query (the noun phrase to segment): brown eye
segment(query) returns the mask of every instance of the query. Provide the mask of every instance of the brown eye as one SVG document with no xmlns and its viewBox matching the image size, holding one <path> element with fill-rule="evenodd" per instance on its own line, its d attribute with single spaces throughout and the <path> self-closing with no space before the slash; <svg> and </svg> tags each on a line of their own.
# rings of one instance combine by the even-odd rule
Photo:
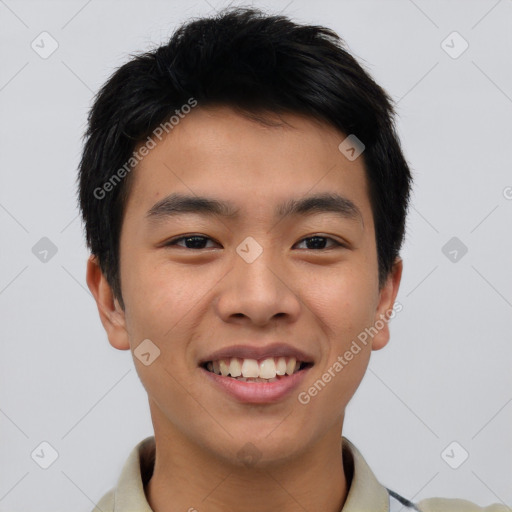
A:
<svg viewBox="0 0 512 512">
<path fill-rule="evenodd" d="M 208 237 L 197 235 L 190 235 L 188 236 L 183 236 L 172 240 L 165 244 L 165 246 L 173 246 L 177 245 L 184 248 L 189 249 L 202 249 L 206 248 L 204 244 L 208 241 L 214 241 Z M 185 246 L 177 243 L 184 241 Z"/>
<path fill-rule="evenodd" d="M 306 242 L 307 246 L 306 249 L 316 250 L 321 249 L 319 250 L 326 249 L 326 244 L 329 240 L 331 242 L 335 245 L 327 248 L 328 249 L 334 247 L 343 247 L 343 244 L 340 243 L 332 238 L 328 237 L 320 236 L 309 237 L 305 238 L 298 243 L 300 244 Z"/>
</svg>

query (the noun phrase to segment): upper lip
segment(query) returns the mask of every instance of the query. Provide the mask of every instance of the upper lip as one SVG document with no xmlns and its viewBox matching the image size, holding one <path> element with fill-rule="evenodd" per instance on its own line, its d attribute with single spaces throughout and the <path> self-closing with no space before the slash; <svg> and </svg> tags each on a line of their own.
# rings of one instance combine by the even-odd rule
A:
<svg viewBox="0 0 512 512">
<path fill-rule="evenodd" d="M 207 362 L 235 357 L 243 359 L 254 359 L 259 360 L 274 357 L 294 357 L 299 361 L 307 363 L 313 363 L 313 357 L 299 349 L 293 346 L 283 343 L 275 343 L 263 346 L 235 345 L 222 348 L 201 359 L 199 364 L 201 365 Z"/>
</svg>

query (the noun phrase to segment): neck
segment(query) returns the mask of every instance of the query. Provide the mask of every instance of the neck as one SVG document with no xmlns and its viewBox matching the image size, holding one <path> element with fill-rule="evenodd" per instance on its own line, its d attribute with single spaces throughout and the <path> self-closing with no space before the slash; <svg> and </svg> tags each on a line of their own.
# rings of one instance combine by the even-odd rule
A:
<svg viewBox="0 0 512 512">
<path fill-rule="evenodd" d="M 220 458 L 208 450 L 191 443 L 189 439 L 179 431 L 163 431 L 157 427 L 158 422 L 154 422 L 155 430 L 156 454 L 153 474 L 145 489 L 147 500 L 154 512 L 200 511 L 217 512 L 237 512 L 241 509 L 247 512 L 290 512 L 299 510 L 321 510 L 327 512 L 340 512 L 345 502 L 352 476 L 343 463 L 341 444 L 341 427 L 337 425 L 308 449 L 284 459 L 254 466 L 242 466 Z"/>
</svg>

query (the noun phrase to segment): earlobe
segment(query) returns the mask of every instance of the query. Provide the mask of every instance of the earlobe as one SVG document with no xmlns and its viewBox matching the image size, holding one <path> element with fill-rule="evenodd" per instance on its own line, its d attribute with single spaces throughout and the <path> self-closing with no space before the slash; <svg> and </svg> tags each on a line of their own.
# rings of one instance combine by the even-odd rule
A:
<svg viewBox="0 0 512 512">
<path fill-rule="evenodd" d="M 125 313 L 120 306 L 118 302 L 114 297 L 112 290 L 106 278 L 103 274 L 99 266 L 96 256 L 91 255 L 87 262 L 87 267 L 86 278 L 87 284 L 96 302 L 101 322 L 107 334 L 110 344 L 115 348 L 121 350 L 129 350 L 130 347 L 128 334 L 126 328 Z"/>
<path fill-rule="evenodd" d="M 385 347 L 390 339 L 389 322 L 390 315 L 392 315 L 394 310 L 395 300 L 399 289 L 403 267 L 403 262 L 401 258 L 397 258 L 383 288 L 381 289 L 379 303 L 376 312 L 374 323 L 374 327 L 377 332 L 372 340 L 372 350 L 379 350 Z"/>
</svg>

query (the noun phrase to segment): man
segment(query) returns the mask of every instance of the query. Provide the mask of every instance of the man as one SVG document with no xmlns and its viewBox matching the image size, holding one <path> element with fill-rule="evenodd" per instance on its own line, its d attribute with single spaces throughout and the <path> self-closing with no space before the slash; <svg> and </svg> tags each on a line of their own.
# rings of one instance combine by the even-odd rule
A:
<svg viewBox="0 0 512 512">
<path fill-rule="evenodd" d="M 483 509 L 463 500 L 430 499 L 414 504 L 379 483 L 355 446 L 341 435 L 346 407 L 363 378 L 372 350 L 382 349 L 389 340 L 388 322 L 400 305 L 395 303 L 402 272 L 401 247 L 412 178 L 394 129 L 394 111 L 388 96 L 344 49 L 338 36 L 327 28 L 296 25 L 283 16 L 269 16 L 252 9 L 235 9 L 183 25 L 166 45 L 135 58 L 117 70 L 100 91 L 91 110 L 79 178 L 79 196 L 91 255 L 87 267 L 87 280 L 112 347 L 132 351 L 137 372 L 147 392 L 155 434 L 140 442 L 129 456 L 116 487 L 100 500 L 95 511 L 218 512 L 310 511 L 343 512 L 418 510 L 507 510 L 499 504 Z"/>
</svg>

